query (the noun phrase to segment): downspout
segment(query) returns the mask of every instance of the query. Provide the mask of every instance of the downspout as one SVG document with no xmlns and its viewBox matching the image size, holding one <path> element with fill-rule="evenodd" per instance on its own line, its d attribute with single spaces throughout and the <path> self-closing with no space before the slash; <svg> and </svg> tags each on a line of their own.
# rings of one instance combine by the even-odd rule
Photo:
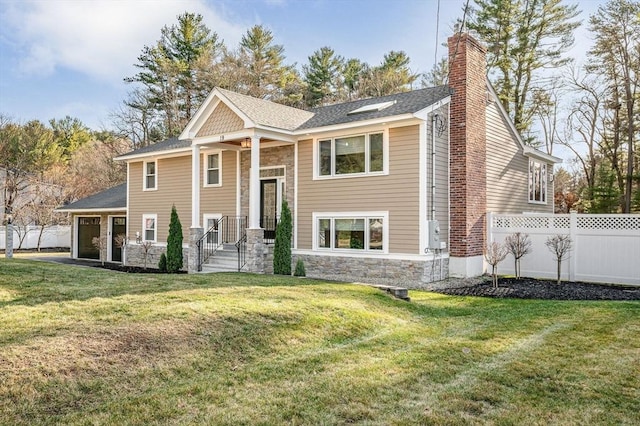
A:
<svg viewBox="0 0 640 426">
<path fill-rule="evenodd" d="M 435 184 L 436 174 L 435 170 L 436 162 L 436 125 L 438 118 L 438 113 L 432 115 L 432 135 L 431 158 L 431 174 L 432 172 L 431 181 L 431 220 L 435 220 L 436 212 L 435 198 L 436 192 L 436 182 Z"/>
<path fill-rule="evenodd" d="M 432 221 L 436 220 L 436 204 L 435 200 L 436 192 L 436 125 L 439 117 L 437 113 L 432 114 L 432 126 L 431 131 L 432 135 L 431 158 L 431 219 Z M 436 256 L 440 256 L 440 249 L 433 249 L 432 272 L 435 265 Z M 442 280 L 442 260 L 440 257 L 440 274 L 439 276 Z"/>
</svg>

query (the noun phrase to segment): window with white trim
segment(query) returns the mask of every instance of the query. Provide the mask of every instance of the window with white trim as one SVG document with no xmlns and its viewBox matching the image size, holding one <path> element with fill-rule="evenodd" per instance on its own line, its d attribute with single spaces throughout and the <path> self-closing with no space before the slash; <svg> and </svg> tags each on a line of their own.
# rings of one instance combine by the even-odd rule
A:
<svg viewBox="0 0 640 426">
<path fill-rule="evenodd" d="M 545 204 L 547 203 L 546 195 L 547 191 L 547 164 L 530 158 L 529 163 L 529 183 L 528 187 L 529 191 L 529 202 Z"/>
<path fill-rule="evenodd" d="M 379 132 L 356 135 L 319 140 L 317 146 L 317 173 L 319 177 L 336 177 L 352 175 L 383 174 L 385 170 L 384 132 Z"/>
<path fill-rule="evenodd" d="M 142 218 L 142 225 L 143 231 L 142 240 L 145 241 L 157 242 L 157 214 L 145 214 Z"/>
<path fill-rule="evenodd" d="M 379 253 L 386 252 L 388 235 L 387 229 L 388 217 L 387 213 L 373 212 L 375 213 L 349 214 L 314 214 L 315 241 L 314 248 L 321 250 L 347 250 L 357 252 L 375 252 Z"/>
<path fill-rule="evenodd" d="M 220 186 L 221 184 L 222 166 L 221 161 L 221 157 L 220 153 L 215 153 L 211 154 L 207 154 L 205 157 L 205 186 Z"/>
<path fill-rule="evenodd" d="M 144 190 L 153 190 L 157 189 L 157 176 L 156 161 L 149 161 L 144 163 Z"/>
</svg>

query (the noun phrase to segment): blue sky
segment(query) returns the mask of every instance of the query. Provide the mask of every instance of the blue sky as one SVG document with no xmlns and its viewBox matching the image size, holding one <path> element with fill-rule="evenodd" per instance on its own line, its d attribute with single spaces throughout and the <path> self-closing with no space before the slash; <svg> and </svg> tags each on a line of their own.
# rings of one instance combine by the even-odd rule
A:
<svg viewBox="0 0 640 426">
<path fill-rule="evenodd" d="M 39 119 L 43 121 L 68 115 L 79 118 L 92 129 L 109 128 L 109 112 L 115 109 L 131 87 L 123 82 L 123 78 L 135 74 L 134 64 L 144 45 L 150 45 L 159 39 L 161 26 L 175 24 L 177 15 L 186 11 L 202 14 L 208 27 L 217 32 L 229 47 L 235 47 L 248 28 L 261 23 L 273 31 L 277 43 L 284 46 L 288 63 L 305 64 L 312 51 L 327 45 L 346 58 L 358 58 L 372 64 L 378 64 L 389 50 L 404 50 L 410 55 L 412 71 L 423 73 L 433 66 L 436 44 L 439 58 L 447 52 L 442 44 L 451 33 L 453 21 L 462 15 L 463 0 L 441 0 L 439 30 L 436 42 L 437 0 L 117 0 L 113 1 L 93 0 L 0 0 L 0 112 L 20 121 Z M 582 58 L 591 43 L 585 27 L 578 31 L 573 56 Z M 583 22 L 605 0 L 581 0 Z"/>
</svg>

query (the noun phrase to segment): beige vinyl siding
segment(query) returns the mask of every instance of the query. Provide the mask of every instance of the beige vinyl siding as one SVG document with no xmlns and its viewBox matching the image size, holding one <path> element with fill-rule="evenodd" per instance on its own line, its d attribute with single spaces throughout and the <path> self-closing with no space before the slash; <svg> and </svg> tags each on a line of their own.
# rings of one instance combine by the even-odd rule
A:
<svg viewBox="0 0 640 426">
<path fill-rule="evenodd" d="M 202 221 L 202 214 L 219 214 L 232 216 L 236 216 L 237 157 L 237 153 L 234 151 L 220 151 L 222 168 L 222 186 L 216 187 L 202 187 L 206 170 L 201 173 L 201 187 L 200 200 L 201 206 L 200 217 Z M 201 164 L 207 164 L 204 160 L 208 152 L 204 151 L 202 155 L 201 160 Z"/>
<path fill-rule="evenodd" d="M 227 106 L 221 102 L 218 105 L 198 132 L 197 137 L 202 137 L 210 135 L 216 135 L 239 130 L 244 129 L 244 121 L 239 117 Z"/>
<path fill-rule="evenodd" d="M 436 132 L 436 148 L 435 169 L 436 173 L 435 206 L 435 218 L 439 221 L 440 229 L 440 242 L 446 242 L 448 248 L 449 224 L 449 143 L 448 139 L 449 131 L 448 105 L 436 111 L 440 118 L 445 124 L 443 128 Z M 431 186 L 432 174 L 431 170 L 432 164 L 431 155 L 432 115 L 430 115 L 428 122 L 427 155 L 427 185 L 426 189 L 427 193 L 427 218 L 431 220 Z"/>
<path fill-rule="evenodd" d="M 528 203 L 528 176 L 529 158 L 523 155 L 520 144 L 514 137 L 508 125 L 496 104 L 493 102 L 487 106 L 486 114 L 487 138 L 487 162 L 486 166 L 487 180 L 487 211 L 496 213 L 553 212 L 553 186 L 552 182 L 547 182 L 547 204 Z M 547 164 L 548 176 L 551 171 L 553 165 Z"/>
<path fill-rule="evenodd" d="M 129 188 L 128 225 L 129 235 L 134 241 L 136 232 L 142 233 L 142 214 L 157 214 L 157 243 L 166 243 L 172 205 L 175 205 L 182 225 L 183 236 L 187 242 L 191 218 L 191 155 L 161 159 L 157 159 L 157 190 L 151 191 L 143 191 L 143 162 L 130 162 L 129 167 Z"/>
<path fill-rule="evenodd" d="M 417 254 L 419 250 L 419 176 L 418 169 L 419 125 L 389 129 L 389 176 L 370 176 L 317 180 L 313 181 L 313 142 L 309 140 L 299 142 L 298 165 L 298 249 L 312 249 L 312 213 L 317 212 L 344 212 L 389 211 L 389 253 L 406 253 Z"/>
</svg>

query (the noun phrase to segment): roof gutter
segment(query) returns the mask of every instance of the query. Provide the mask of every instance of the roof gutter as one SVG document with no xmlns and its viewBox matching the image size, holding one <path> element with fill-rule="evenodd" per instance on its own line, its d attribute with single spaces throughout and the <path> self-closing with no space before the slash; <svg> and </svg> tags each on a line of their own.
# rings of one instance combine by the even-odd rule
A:
<svg viewBox="0 0 640 426">
<path fill-rule="evenodd" d="M 67 213 L 95 213 L 118 212 L 122 212 L 127 213 L 127 207 L 100 208 L 96 208 L 74 209 L 66 209 L 62 207 L 54 209 L 54 212 Z"/>
<path fill-rule="evenodd" d="M 384 124 L 406 120 L 417 119 L 413 113 L 407 113 L 399 115 L 383 117 L 360 121 L 356 121 L 312 128 L 300 129 L 293 132 L 293 134 L 300 136 L 309 135 L 313 133 L 322 133 L 336 131 L 353 128 Z"/>
<path fill-rule="evenodd" d="M 158 151 L 152 151 L 144 153 L 137 154 L 131 155 L 126 155 L 119 156 L 114 158 L 115 161 L 121 161 L 132 160 L 151 157 L 155 157 L 174 156 L 175 154 L 186 153 L 191 153 L 191 145 L 187 147 L 179 148 L 175 149 Z"/>
<path fill-rule="evenodd" d="M 524 155 L 531 157 L 536 158 L 543 161 L 554 163 L 562 163 L 564 159 L 545 153 L 530 146 L 524 146 L 523 151 Z"/>
</svg>

